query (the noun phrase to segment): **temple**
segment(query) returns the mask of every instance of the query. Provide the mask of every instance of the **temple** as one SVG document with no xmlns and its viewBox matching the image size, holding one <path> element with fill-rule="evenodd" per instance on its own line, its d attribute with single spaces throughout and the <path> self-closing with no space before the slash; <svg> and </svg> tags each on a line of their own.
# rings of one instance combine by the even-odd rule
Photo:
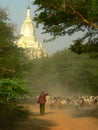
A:
<svg viewBox="0 0 98 130">
<path fill-rule="evenodd" d="M 44 49 L 41 43 L 38 43 L 38 41 L 36 39 L 34 27 L 30 14 L 30 7 L 28 4 L 27 10 L 27 14 L 25 19 L 22 25 L 20 32 L 20 37 L 17 43 L 17 46 L 20 47 L 24 48 L 26 53 L 27 54 L 29 58 L 33 59 L 35 58 L 39 58 L 43 57 L 47 55 L 45 49 L 45 47 Z"/>
</svg>

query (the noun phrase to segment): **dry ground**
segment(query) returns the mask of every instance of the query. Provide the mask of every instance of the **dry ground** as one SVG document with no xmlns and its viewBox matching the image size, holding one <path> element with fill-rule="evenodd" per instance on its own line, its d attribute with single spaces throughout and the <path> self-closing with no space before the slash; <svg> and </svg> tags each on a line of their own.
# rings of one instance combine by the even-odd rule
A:
<svg viewBox="0 0 98 130">
<path fill-rule="evenodd" d="M 20 123 L 19 126 L 17 126 L 16 130 L 98 130 L 98 111 L 94 112 L 94 113 L 91 111 L 86 110 L 84 111 L 80 111 L 82 110 L 78 111 L 79 110 L 75 111 L 74 111 L 66 109 L 51 109 L 46 107 L 46 111 L 44 116 L 43 114 L 42 117 L 39 113 L 39 106 L 37 105 L 38 106 L 29 105 L 28 107 L 29 109 L 32 113 L 30 117 L 30 119 Z"/>
</svg>

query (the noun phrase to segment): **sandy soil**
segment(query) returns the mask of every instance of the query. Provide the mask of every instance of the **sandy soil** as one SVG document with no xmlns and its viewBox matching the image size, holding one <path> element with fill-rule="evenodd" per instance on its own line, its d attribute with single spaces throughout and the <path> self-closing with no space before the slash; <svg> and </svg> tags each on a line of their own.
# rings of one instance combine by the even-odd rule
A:
<svg viewBox="0 0 98 130">
<path fill-rule="evenodd" d="M 46 110 L 45 115 L 40 115 L 39 112 L 39 108 L 37 105 L 36 107 L 31 105 L 30 107 L 29 105 L 29 108 L 32 113 L 32 116 L 31 114 L 30 119 L 25 121 L 26 122 L 21 122 L 18 128 L 16 129 L 19 130 L 98 130 L 98 115 L 95 114 L 95 115 L 91 113 L 91 111 L 84 112 L 83 110 L 83 112 L 79 111 L 74 111 L 67 109 L 51 109 L 46 107 Z"/>
</svg>

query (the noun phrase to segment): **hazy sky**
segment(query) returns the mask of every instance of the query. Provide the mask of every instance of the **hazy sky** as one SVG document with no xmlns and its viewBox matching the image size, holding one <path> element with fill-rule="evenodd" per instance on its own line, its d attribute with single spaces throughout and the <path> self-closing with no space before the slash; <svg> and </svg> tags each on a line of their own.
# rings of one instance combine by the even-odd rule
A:
<svg viewBox="0 0 98 130">
<path fill-rule="evenodd" d="M 3 8 L 8 8 L 9 15 L 9 19 L 10 18 L 12 23 L 16 24 L 17 28 L 17 33 L 19 34 L 21 26 L 26 16 L 26 10 L 28 3 L 28 1 L 31 3 L 31 2 L 35 0 L 31 0 L 0 0 L 0 6 Z M 57 38 L 55 41 L 51 42 L 45 43 L 44 48 L 45 46 L 46 50 L 49 54 L 54 53 L 59 50 L 66 48 L 68 48 L 72 42 L 72 40 L 73 40 L 81 34 L 76 34 L 72 36 L 65 35 L 67 36 Z M 40 42 L 45 41 L 43 40 L 49 38 L 49 35 L 47 34 L 43 35 L 45 34 L 41 34 L 42 30 L 41 28 L 35 28 L 36 36 L 38 41 Z M 30 4 L 31 9 L 31 17 L 32 19 L 34 15 L 34 11 L 36 8 L 34 5 Z M 34 25 L 36 24 L 33 21 Z"/>
</svg>

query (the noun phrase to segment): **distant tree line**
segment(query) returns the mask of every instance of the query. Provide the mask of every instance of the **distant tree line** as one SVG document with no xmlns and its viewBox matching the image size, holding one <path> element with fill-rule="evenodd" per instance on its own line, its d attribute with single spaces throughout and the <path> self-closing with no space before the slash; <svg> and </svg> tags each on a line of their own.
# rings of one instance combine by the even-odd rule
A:
<svg viewBox="0 0 98 130">
<path fill-rule="evenodd" d="M 73 95 L 77 94 L 84 95 L 82 94 L 89 95 L 97 95 L 98 93 L 98 84 L 97 80 L 98 76 L 98 69 L 97 64 L 98 66 L 98 61 L 95 57 L 94 59 L 89 57 L 89 55 L 84 53 L 84 54 L 79 55 L 66 49 L 62 51 L 59 51 L 55 54 L 47 58 L 39 59 L 35 61 L 32 62 L 33 66 L 30 75 L 28 75 L 31 82 L 30 86 L 37 91 L 41 91 L 43 89 L 55 92 L 60 89 L 62 92 L 66 94 L 68 91 L 69 95 L 73 94 Z M 61 93 L 60 90 L 59 93 Z"/>
</svg>

